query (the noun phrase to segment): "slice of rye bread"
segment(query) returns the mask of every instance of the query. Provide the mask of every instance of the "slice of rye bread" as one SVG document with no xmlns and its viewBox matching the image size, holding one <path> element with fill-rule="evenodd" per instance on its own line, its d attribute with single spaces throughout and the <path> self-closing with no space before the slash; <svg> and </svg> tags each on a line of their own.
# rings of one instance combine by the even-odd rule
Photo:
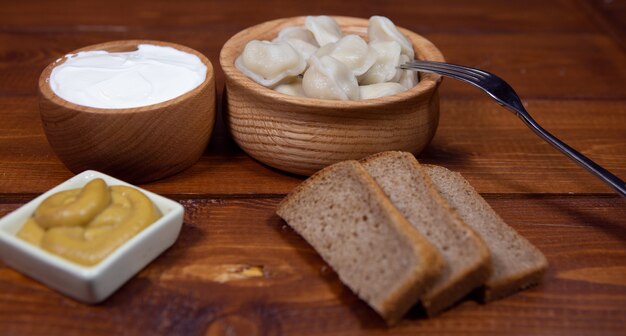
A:
<svg viewBox="0 0 626 336">
<path fill-rule="evenodd" d="M 540 251 L 501 219 L 489 205 L 460 174 L 439 166 L 423 165 L 424 169 L 434 183 L 437 189 L 462 218 L 486 243 L 491 254 L 492 266 L 492 274 L 487 280 L 481 292 L 482 299 L 486 302 L 507 296 L 519 290 L 532 285 L 538 283 L 548 267 L 547 259 Z"/>
<path fill-rule="evenodd" d="M 422 305 L 429 316 L 435 315 L 457 302 L 473 290 L 483 285 L 491 272 L 491 264 L 488 250 L 483 241 L 451 208 L 438 192 L 430 179 L 412 154 L 405 152 L 390 151 L 372 155 L 361 160 L 362 165 L 380 186 L 396 207 L 409 222 L 433 244 L 444 257 L 444 268 L 434 285 L 427 290 L 421 298 Z"/>
<path fill-rule="evenodd" d="M 398 321 L 418 300 L 422 294 L 435 280 L 442 268 L 442 258 L 433 246 L 420 234 L 416 231 L 391 203 L 380 188 L 357 161 L 344 161 L 325 168 L 305 181 L 284 199 L 278 207 L 277 214 L 305 239 L 337 273 L 341 281 L 366 302 L 391 325 Z"/>
</svg>

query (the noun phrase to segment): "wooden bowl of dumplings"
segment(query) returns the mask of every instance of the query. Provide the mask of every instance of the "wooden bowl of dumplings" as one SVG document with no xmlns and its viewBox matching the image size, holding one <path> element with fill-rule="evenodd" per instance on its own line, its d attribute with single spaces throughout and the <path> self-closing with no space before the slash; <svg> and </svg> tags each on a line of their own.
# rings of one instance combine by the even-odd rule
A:
<svg viewBox="0 0 626 336">
<path fill-rule="evenodd" d="M 240 62 L 255 63 L 262 68 L 272 67 L 272 63 L 262 57 L 271 57 L 272 52 L 247 51 L 247 60 L 242 54 L 248 42 L 255 40 L 280 40 L 279 33 L 284 36 L 301 34 L 288 27 L 305 27 L 305 21 L 309 31 L 315 31 L 314 37 L 321 45 L 332 31 L 324 21 L 318 22 L 303 16 L 270 21 L 245 29 L 229 39 L 221 50 L 220 61 L 226 80 L 224 109 L 226 122 L 235 141 L 248 154 L 257 160 L 277 169 L 301 175 L 310 175 L 324 167 L 339 161 L 361 158 L 374 153 L 391 150 L 408 151 L 417 155 L 428 145 L 435 133 L 439 117 L 438 87 L 442 79 L 439 75 L 420 73 L 417 85 L 417 74 L 406 71 L 403 76 L 416 76 L 412 86 L 397 94 L 368 99 L 352 100 L 360 94 L 352 88 L 333 96 L 333 91 L 317 87 L 318 81 L 309 79 L 306 85 L 299 86 L 309 75 L 300 66 L 291 68 L 276 66 L 270 70 L 276 73 L 280 70 L 279 77 L 291 72 L 283 80 L 267 77 L 252 79 L 256 74 L 243 74 Z M 419 35 L 403 28 L 377 27 L 401 33 L 406 37 L 401 53 L 412 47 L 415 59 L 445 62 L 442 54 L 430 41 Z M 368 42 L 368 28 L 370 20 L 358 18 L 333 16 L 344 36 L 354 34 Z M 330 70 L 323 68 L 324 80 L 331 83 L 330 88 L 342 88 L 339 76 L 333 73 L 331 63 Z M 308 72 L 314 58 L 320 68 L 324 66 L 320 60 L 329 61 L 327 56 L 319 59 L 311 56 L 306 66 Z M 303 96 L 303 88 L 315 95 L 324 99 Z M 372 91 L 368 93 L 360 86 L 361 97 L 372 96 Z M 403 62 L 397 61 L 392 66 L 395 72 L 398 64 Z M 389 64 L 381 64 L 382 68 L 389 69 Z M 361 73 L 359 80 L 370 75 Z M 386 52 L 379 50 L 378 56 Z M 261 42 L 255 42 L 262 49 Z"/>
</svg>

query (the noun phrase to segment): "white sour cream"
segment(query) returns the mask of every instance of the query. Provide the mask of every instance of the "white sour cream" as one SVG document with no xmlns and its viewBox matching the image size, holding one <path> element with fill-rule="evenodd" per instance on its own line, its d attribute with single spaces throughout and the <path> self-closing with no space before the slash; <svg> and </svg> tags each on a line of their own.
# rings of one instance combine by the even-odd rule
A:
<svg viewBox="0 0 626 336">
<path fill-rule="evenodd" d="M 142 44 L 138 46 L 138 50 L 130 52 L 89 51 L 66 55 L 66 59 L 64 63 L 54 68 L 50 77 L 49 84 L 54 93 L 65 100 L 80 105 L 97 108 L 114 109 L 138 107 L 160 103 L 180 96 L 192 90 L 205 81 L 207 69 L 198 56 L 169 47 Z"/>
</svg>

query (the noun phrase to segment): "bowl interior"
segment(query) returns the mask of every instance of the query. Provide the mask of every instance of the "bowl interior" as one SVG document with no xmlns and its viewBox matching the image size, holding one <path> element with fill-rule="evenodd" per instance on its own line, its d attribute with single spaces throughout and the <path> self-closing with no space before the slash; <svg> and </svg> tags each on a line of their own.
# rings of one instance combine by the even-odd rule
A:
<svg viewBox="0 0 626 336">
<path fill-rule="evenodd" d="M 234 65 L 235 60 L 243 51 L 247 43 L 252 40 L 271 40 L 276 37 L 280 30 L 287 27 L 298 26 L 303 27 L 306 17 L 300 16 L 269 21 L 248 28 L 238 33 L 226 42 L 220 55 L 220 64 L 228 79 L 241 83 L 254 89 L 255 93 L 261 95 L 302 106 L 328 107 L 350 109 L 378 105 L 382 102 L 389 102 L 405 100 L 411 97 L 429 92 L 435 89 L 441 80 L 441 76 L 433 74 L 420 74 L 420 80 L 416 86 L 399 94 L 373 99 L 351 101 L 329 100 L 291 96 L 280 93 L 257 83 L 239 71 Z M 399 27 L 397 28 L 411 41 L 415 50 L 415 59 L 426 60 L 445 62 L 444 58 L 440 51 L 429 41 L 423 37 L 406 29 Z M 367 19 L 339 16 L 333 16 L 341 28 L 344 35 L 351 34 L 359 35 L 367 41 L 367 28 L 369 23 Z"/>
<path fill-rule="evenodd" d="M 210 83 L 214 81 L 214 71 L 211 63 L 204 55 L 197 51 L 188 47 L 169 42 L 149 40 L 121 40 L 119 41 L 113 41 L 87 46 L 70 52 L 67 54 L 75 54 L 82 51 L 89 51 L 102 50 L 110 52 L 123 52 L 136 51 L 139 44 L 147 44 L 170 47 L 197 56 L 207 68 L 205 80 L 200 85 L 178 97 L 160 103 L 131 108 L 108 109 L 85 106 L 76 104 L 68 101 L 56 95 L 52 90 L 49 84 L 50 75 L 54 68 L 64 63 L 68 59 L 64 56 L 58 59 L 47 66 L 43 71 L 39 79 L 39 88 L 40 94 L 57 105 L 79 111 L 95 113 L 135 113 L 155 110 L 172 105 L 196 95 L 205 87 Z"/>
</svg>

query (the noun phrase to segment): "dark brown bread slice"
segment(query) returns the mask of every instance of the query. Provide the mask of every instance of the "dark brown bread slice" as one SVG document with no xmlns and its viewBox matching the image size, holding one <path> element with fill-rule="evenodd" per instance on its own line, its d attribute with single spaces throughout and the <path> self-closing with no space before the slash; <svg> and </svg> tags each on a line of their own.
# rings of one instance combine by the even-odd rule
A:
<svg viewBox="0 0 626 336">
<path fill-rule="evenodd" d="M 413 155 L 406 152 L 391 151 L 376 154 L 361 160 L 362 164 L 406 219 L 437 248 L 444 258 L 444 268 L 434 285 L 425 292 L 421 299 L 422 304 L 428 315 L 432 316 L 451 306 L 473 290 L 483 285 L 490 274 L 491 263 L 488 250 L 481 238 L 467 225 L 459 217 L 436 190 L 432 182 Z"/>
<path fill-rule="evenodd" d="M 538 283 L 548 267 L 547 259 L 540 251 L 501 219 L 489 205 L 460 174 L 438 166 L 423 165 L 424 169 L 433 181 L 438 190 L 466 223 L 474 229 L 485 241 L 492 257 L 492 273 L 483 287 L 482 297 L 485 302 L 509 295 L 525 287 Z"/>
<path fill-rule="evenodd" d="M 284 199 L 278 207 L 277 214 L 281 217 L 310 244 L 337 273 L 342 282 L 367 303 L 390 324 L 397 322 L 418 300 L 426 288 L 432 284 L 442 268 L 441 257 L 432 245 L 413 228 L 391 203 L 380 188 L 357 161 L 344 161 L 328 167 L 310 177 Z"/>
</svg>

